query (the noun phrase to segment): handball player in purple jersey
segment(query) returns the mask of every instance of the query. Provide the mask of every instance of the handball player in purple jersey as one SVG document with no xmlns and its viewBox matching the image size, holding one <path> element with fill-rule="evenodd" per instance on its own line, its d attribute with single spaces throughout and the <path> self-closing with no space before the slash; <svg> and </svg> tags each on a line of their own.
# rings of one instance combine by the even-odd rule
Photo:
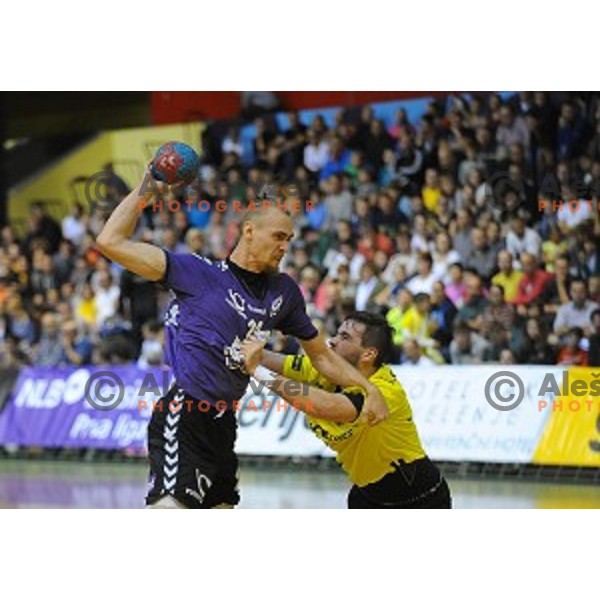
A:
<svg viewBox="0 0 600 600">
<path fill-rule="evenodd" d="M 151 201 L 155 191 L 161 193 L 166 185 L 147 179 L 152 176 L 148 172 L 145 179 L 115 209 L 97 239 L 97 247 L 107 257 L 146 279 L 163 283 L 174 293 L 165 318 L 165 339 L 167 360 L 173 372 L 175 383 L 153 412 L 148 429 L 148 449 L 150 465 L 149 491 L 145 503 L 151 507 L 230 508 L 239 502 L 237 471 L 238 464 L 234 449 L 237 431 L 236 404 L 245 392 L 250 378 L 244 368 L 242 345 L 246 339 L 267 338 L 273 329 L 296 337 L 315 368 L 340 387 L 360 386 L 367 392 L 367 399 L 360 417 L 373 426 L 387 417 L 387 407 L 379 391 L 366 378 L 329 348 L 308 317 L 303 297 L 295 282 L 277 269 L 293 236 L 293 225 L 289 215 L 275 207 L 244 213 L 239 242 L 226 260 L 213 261 L 195 254 L 175 254 L 150 244 L 131 240 L 140 213 L 138 207 L 140 200 Z"/>
</svg>

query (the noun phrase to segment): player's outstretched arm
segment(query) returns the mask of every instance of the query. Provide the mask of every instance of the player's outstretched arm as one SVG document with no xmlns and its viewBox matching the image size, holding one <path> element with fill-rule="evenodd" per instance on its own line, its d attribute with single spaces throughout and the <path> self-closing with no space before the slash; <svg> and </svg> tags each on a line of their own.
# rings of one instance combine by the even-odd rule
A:
<svg viewBox="0 0 600 600">
<path fill-rule="evenodd" d="M 296 409 L 308 415 L 315 417 L 340 423 L 356 421 L 359 411 L 345 394 L 328 392 L 313 386 L 290 379 L 281 375 L 273 374 L 263 367 L 259 366 L 251 375 L 256 379 L 271 389 Z"/>
<path fill-rule="evenodd" d="M 146 192 L 146 188 L 154 188 L 157 192 L 163 189 L 162 184 L 151 180 L 152 186 L 148 185 L 148 178 L 152 176 L 147 172 L 144 179 L 116 208 L 97 237 L 96 244 L 102 254 L 142 277 L 152 281 L 157 281 L 164 277 L 167 264 L 164 251 L 151 244 L 133 241 L 131 239 L 140 214 L 139 206 L 141 201 L 149 201 L 154 194 L 150 191 Z"/>
<path fill-rule="evenodd" d="M 259 362 L 265 367 L 271 371 L 281 374 L 284 372 L 284 362 L 287 355 L 266 350 L 262 350 L 262 355 Z"/>
<path fill-rule="evenodd" d="M 375 425 L 388 417 L 389 413 L 387 406 L 380 391 L 372 384 L 356 369 L 327 346 L 321 335 L 311 340 L 300 340 L 301 345 L 310 359 L 313 366 L 330 381 L 343 387 L 359 386 L 367 392 L 367 396 L 361 416 L 371 425 Z"/>
<path fill-rule="evenodd" d="M 359 411 L 347 395 L 340 393 L 333 393 L 322 390 L 307 383 L 276 374 L 284 372 L 284 364 L 286 356 L 282 354 L 264 350 L 265 341 L 258 339 L 250 339 L 243 342 L 242 347 L 245 368 L 248 373 L 274 391 L 295 408 L 309 415 L 316 417 L 341 423 L 354 421 L 358 417 Z"/>
</svg>

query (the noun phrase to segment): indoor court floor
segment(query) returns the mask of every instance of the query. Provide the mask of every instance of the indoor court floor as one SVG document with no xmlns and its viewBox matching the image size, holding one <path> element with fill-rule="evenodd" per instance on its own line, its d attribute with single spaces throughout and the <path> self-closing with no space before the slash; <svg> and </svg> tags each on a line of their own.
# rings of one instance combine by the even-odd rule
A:
<svg viewBox="0 0 600 600">
<path fill-rule="evenodd" d="M 146 484 L 146 467 L 138 463 L 121 464 L 19 460 L 0 460 L 0 508 L 142 508 Z M 282 467 L 242 466 L 240 475 L 242 498 L 240 508 L 252 509 L 259 508 L 345 508 L 345 500 L 349 486 L 343 474 L 334 470 L 309 469 L 287 471 Z M 449 478 L 455 508 L 600 508 L 600 486 L 518 481 L 514 480 L 470 479 Z"/>
</svg>

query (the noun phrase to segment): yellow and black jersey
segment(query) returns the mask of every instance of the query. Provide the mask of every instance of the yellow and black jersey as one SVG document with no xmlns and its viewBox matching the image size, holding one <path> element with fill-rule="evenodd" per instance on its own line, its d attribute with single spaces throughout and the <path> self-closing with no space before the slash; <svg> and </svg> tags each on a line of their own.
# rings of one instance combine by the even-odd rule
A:
<svg viewBox="0 0 600 600">
<path fill-rule="evenodd" d="M 337 459 L 353 483 L 360 487 L 376 482 L 394 470 L 394 463 L 400 461 L 410 463 L 427 456 L 421 445 L 408 400 L 404 389 L 389 366 L 383 364 L 368 380 L 379 389 L 388 406 L 389 418 L 375 426 L 371 426 L 359 420 L 347 423 L 338 423 L 308 416 L 308 422 L 311 430 L 333 450 L 337 453 Z M 364 391 L 360 388 L 340 388 L 323 377 L 312 365 L 307 356 L 287 356 L 284 361 L 283 375 L 291 379 L 304 382 L 329 392 L 339 391 L 350 394 Z"/>
</svg>

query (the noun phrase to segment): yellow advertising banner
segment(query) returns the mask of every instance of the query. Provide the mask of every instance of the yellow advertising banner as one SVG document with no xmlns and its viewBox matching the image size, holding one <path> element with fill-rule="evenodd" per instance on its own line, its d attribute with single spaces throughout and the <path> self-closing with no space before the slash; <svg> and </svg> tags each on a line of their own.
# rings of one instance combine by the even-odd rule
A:
<svg viewBox="0 0 600 600">
<path fill-rule="evenodd" d="M 600 381 L 600 373 L 592 368 L 569 368 L 562 380 L 557 382 L 560 394 L 553 401 L 549 401 L 545 410 L 552 411 L 533 456 L 533 464 L 600 467 L 600 397 L 597 392 Z"/>
</svg>

